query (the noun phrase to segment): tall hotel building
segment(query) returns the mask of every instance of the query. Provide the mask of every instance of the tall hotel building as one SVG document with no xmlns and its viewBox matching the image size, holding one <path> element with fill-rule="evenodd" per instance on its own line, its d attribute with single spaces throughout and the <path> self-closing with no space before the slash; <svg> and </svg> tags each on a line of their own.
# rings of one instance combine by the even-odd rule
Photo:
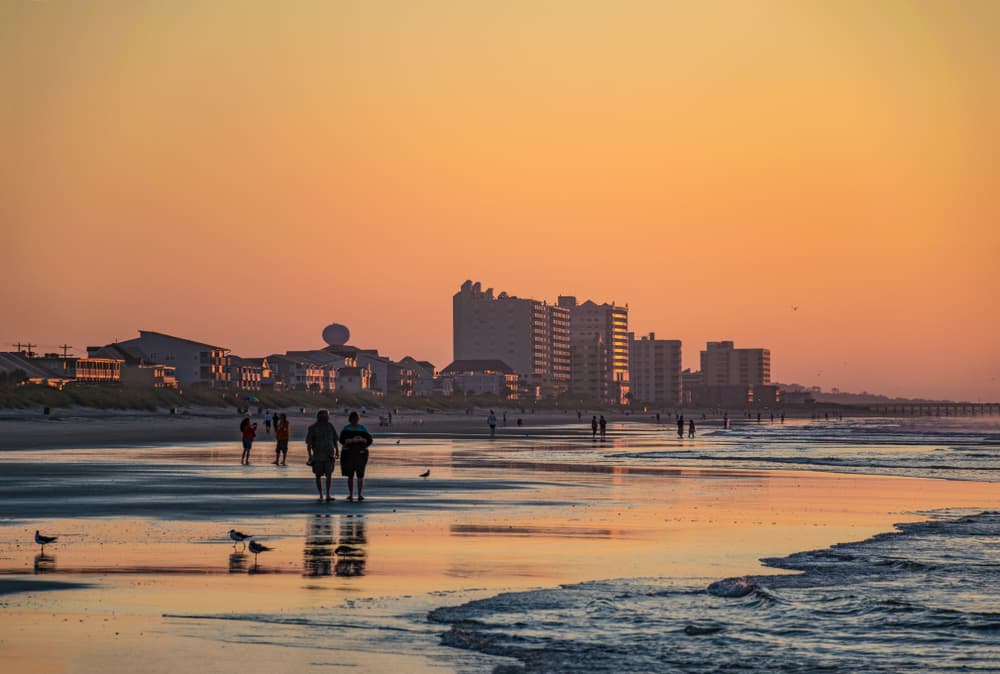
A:
<svg viewBox="0 0 1000 674">
<path fill-rule="evenodd" d="M 483 290 L 480 283 L 467 280 L 453 298 L 453 342 L 454 360 L 501 360 L 520 376 L 532 393 L 545 397 L 558 395 L 568 390 L 570 377 L 570 313 L 568 309 L 536 300 L 514 297 L 504 292 L 494 295 L 492 288 Z"/>
<path fill-rule="evenodd" d="M 630 385 L 633 402 L 652 403 L 674 405 L 682 403 L 682 345 L 680 340 L 671 340 L 655 339 L 655 333 L 636 339 L 634 333 L 629 333 L 629 361 Z"/>
<path fill-rule="evenodd" d="M 628 307 L 605 303 L 599 305 L 589 300 L 579 305 L 574 296 L 559 296 L 557 305 L 569 311 L 570 323 L 571 367 L 570 388 L 575 395 L 612 404 L 624 404 L 628 401 L 629 379 Z"/>
<path fill-rule="evenodd" d="M 708 387 L 737 385 L 750 387 L 770 384 L 771 372 L 770 350 L 761 348 L 747 348 L 735 349 L 733 341 L 723 341 L 719 342 L 708 342 L 705 350 L 701 351 L 701 373 L 704 385 Z"/>
</svg>

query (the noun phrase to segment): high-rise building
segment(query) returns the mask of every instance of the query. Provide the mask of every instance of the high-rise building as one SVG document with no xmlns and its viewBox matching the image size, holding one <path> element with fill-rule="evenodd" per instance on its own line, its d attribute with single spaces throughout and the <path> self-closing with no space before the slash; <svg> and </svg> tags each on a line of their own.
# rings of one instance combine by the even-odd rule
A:
<svg viewBox="0 0 1000 674">
<path fill-rule="evenodd" d="M 599 305 L 589 300 L 579 305 L 574 296 L 559 296 L 558 305 L 568 310 L 570 318 L 570 387 L 575 395 L 616 404 L 626 403 L 629 390 L 628 307 L 605 303 Z"/>
<path fill-rule="evenodd" d="M 655 339 L 655 333 L 650 332 L 648 336 L 642 336 L 638 341 L 633 333 L 628 333 L 629 341 L 629 383 L 632 402 L 678 405 L 682 402 L 682 346 L 680 340 L 671 340 Z"/>
<path fill-rule="evenodd" d="M 483 291 L 480 283 L 467 280 L 453 298 L 453 342 L 454 360 L 499 360 L 507 364 L 517 374 L 525 388 L 545 397 L 557 395 L 568 388 L 570 373 L 569 310 L 537 300 L 515 297 L 504 292 L 494 295 L 492 287 Z"/>
<path fill-rule="evenodd" d="M 704 386 L 754 386 L 770 384 L 771 371 L 770 350 L 761 348 L 745 348 L 735 349 L 733 341 L 723 341 L 719 342 L 708 342 L 705 350 L 701 351 L 701 371 Z"/>
</svg>

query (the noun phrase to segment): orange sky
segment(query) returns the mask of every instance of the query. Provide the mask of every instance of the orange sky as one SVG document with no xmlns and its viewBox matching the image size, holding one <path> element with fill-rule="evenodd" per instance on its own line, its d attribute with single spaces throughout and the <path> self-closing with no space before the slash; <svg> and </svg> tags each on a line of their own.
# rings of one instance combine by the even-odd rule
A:
<svg viewBox="0 0 1000 674">
<path fill-rule="evenodd" d="M 1000 2 L 582 2 L 210 2 L 178 0 L 169 3 L 18 1 L 0 4 L 0 340 L 82 346 L 133 337 L 139 328 L 173 332 L 230 347 L 243 356 L 318 345 L 320 328 L 334 319 L 349 324 L 357 344 L 446 364 L 451 358 L 451 296 L 466 277 L 516 294 L 554 300 L 559 293 L 630 304 L 632 329 L 684 340 L 685 364 L 694 367 L 705 340 L 734 339 L 738 346 L 769 346 L 776 380 L 894 394 L 1000 400 L 1000 270 L 1000 161 Z"/>
</svg>

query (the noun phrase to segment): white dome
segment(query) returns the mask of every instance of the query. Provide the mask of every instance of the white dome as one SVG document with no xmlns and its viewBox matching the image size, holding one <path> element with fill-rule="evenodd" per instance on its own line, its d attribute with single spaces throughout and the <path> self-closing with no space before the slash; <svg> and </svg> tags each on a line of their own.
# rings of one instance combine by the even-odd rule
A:
<svg viewBox="0 0 1000 674">
<path fill-rule="evenodd" d="M 322 337 L 325 343 L 331 346 L 340 346 L 346 344 L 350 337 L 349 329 L 344 325 L 337 323 L 333 323 L 323 328 Z"/>
</svg>

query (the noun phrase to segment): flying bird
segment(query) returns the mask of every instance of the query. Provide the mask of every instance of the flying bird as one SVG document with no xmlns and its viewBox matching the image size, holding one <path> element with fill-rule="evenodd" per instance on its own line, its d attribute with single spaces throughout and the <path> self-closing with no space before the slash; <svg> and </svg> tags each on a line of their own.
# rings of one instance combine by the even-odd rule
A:
<svg viewBox="0 0 1000 674">
<path fill-rule="evenodd" d="M 56 542 L 58 537 L 51 536 L 47 536 L 40 534 L 39 530 L 36 530 L 34 537 L 35 542 L 40 545 L 41 545 L 43 549 L 46 544 L 52 543 Z"/>
<path fill-rule="evenodd" d="M 234 549 L 237 543 L 241 543 L 246 547 L 246 541 L 252 537 L 252 536 L 238 531 L 234 529 L 230 529 L 228 533 L 230 539 L 234 541 Z"/>
<path fill-rule="evenodd" d="M 793 311 L 798 311 L 799 307 L 799 305 L 792 305 L 792 307 L 791 307 Z"/>
<path fill-rule="evenodd" d="M 419 475 L 419 477 L 425 478 L 429 477 L 430 473 L 431 473 L 430 469 L 427 469 L 427 470 Z"/>
<path fill-rule="evenodd" d="M 255 555 L 255 566 L 257 562 L 257 557 L 259 553 L 273 550 L 273 548 L 264 545 L 259 543 L 254 540 L 250 540 L 249 547 L 249 551 Z"/>
</svg>

